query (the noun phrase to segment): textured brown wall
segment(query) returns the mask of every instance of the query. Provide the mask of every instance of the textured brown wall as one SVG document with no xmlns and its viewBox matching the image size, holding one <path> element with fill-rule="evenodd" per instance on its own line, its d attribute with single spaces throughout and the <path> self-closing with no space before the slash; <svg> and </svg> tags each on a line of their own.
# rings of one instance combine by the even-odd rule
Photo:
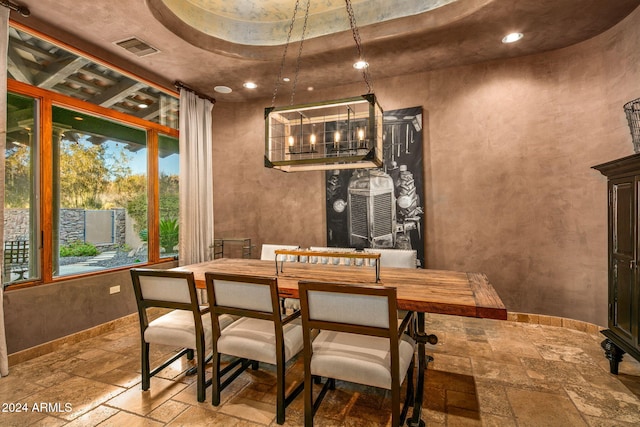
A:
<svg viewBox="0 0 640 427">
<path fill-rule="evenodd" d="M 625 102 L 639 96 L 640 58 L 638 51 L 640 11 L 636 11 L 620 25 L 600 36 L 570 48 L 523 58 L 429 73 L 429 97 L 425 105 L 429 111 L 431 184 L 427 189 L 428 265 L 433 268 L 481 271 L 487 274 L 510 310 L 555 315 L 606 325 L 607 289 L 606 180 L 590 166 L 633 153 L 632 145 L 622 107 Z"/>
<path fill-rule="evenodd" d="M 424 106 L 426 245 L 427 267 L 485 272 L 510 310 L 555 315 L 606 325 L 607 254 L 606 225 L 606 180 L 590 166 L 633 153 L 622 104 L 640 96 L 640 9 L 624 21 L 602 35 L 575 46 L 544 54 L 376 81 L 373 63 L 374 87 L 384 109 Z M 270 101 L 242 104 L 219 103 L 214 109 L 214 194 L 216 235 L 232 237 L 251 236 L 258 252 L 262 243 L 321 245 L 325 244 L 324 174 L 317 172 L 287 174 L 263 167 L 263 110 Z M 127 272 L 122 272 L 5 293 L 4 299 L 7 339 L 10 353 L 79 331 L 136 311 Z M 365 92 L 363 85 L 323 92 L 299 93 L 297 102 L 339 98 Z M 120 283 L 124 292 L 109 296 L 108 289 Z M 288 102 L 284 93 L 278 102 Z"/>
<path fill-rule="evenodd" d="M 129 271 L 125 270 L 106 274 L 58 282 L 57 283 L 9 291 L 4 294 L 5 323 L 8 352 L 10 354 L 48 342 L 113 320 L 136 312 L 137 308 Z M 158 265 L 153 268 L 170 268 L 176 266 L 176 261 Z M 109 294 L 110 287 L 120 285 L 121 293 Z"/>
<path fill-rule="evenodd" d="M 318 172 L 288 173 L 264 167 L 264 107 L 268 106 L 263 103 L 241 104 L 229 104 L 217 103 L 213 110 L 214 156 L 214 216 L 216 237 L 251 237 L 259 258 L 261 243 L 298 244 L 305 247 L 325 241 L 324 184 L 324 175 Z"/>
<path fill-rule="evenodd" d="M 424 133 L 427 266 L 431 268 L 485 272 L 510 310 L 574 318 L 606 326 L 607 291 L 606 180 L 590 166 L 634 153 L 622 107 L 626 101 L 640 96 L 640 52 L 640 9 L 617 26 L 593 39 L 568 48 L 532 56 L 401 77 L 373 82 L 383 109 L 424 106 Z M 214 111 L 215 158 L 214 162 L 216 234 L 250 236 L 259 251 L 261 243 L 320 245 L 325 243 L 324 176 L 321 172 L 287 174 L 262 167 L 264 103 L 239 104 L 217 104 Z M 338 98 L 365 92 L 363 87 L 339 87 L 330 92 L 300 93 L 296 102 Z"/>
</svg>

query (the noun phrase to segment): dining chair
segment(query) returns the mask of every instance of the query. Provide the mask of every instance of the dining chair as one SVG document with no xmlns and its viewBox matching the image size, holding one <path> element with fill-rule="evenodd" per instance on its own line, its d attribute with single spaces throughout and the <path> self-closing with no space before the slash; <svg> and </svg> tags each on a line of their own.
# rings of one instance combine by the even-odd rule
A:
<svg viewBox="0 0 640 427">
<path fill-rule="evenodd" d="M 417 250 L 401 249 L 371 248 L 365 248 L 364 251 L 368 253 L 380 253 L 380 260 L 379 260 L 381 267 L 402 268 L 408 268 L 413 269 L 417 268 Z M 403 318 L 407 315 L 407 310 L 398 310 L 398 318 Z M 412 326 L 411 333 L 413 334 L 417 327 L 415 324 L 416 319 L 414 317 L 414 323 Z"/>
<path fill-rule="evenodd" d="M 380 260 L 381 267 L 413 268 L 417 268 L 417 251 L 415 250 L 404 249 L 370 248 L 365 248 L 364 251 L 370 253 L 378 253 L 381 255 Z"/>
<path fill-rule="evenodd" d="M 212 335 L 209 308 L 199 305 L 193 273 L 151 269 L 130 269 L 137 305 L 140 325 L 141 351 L 142 390 L 149 390 L 151 378 L 184 355 L 191 361 L 196 354 L 197 398 L 200 403 L 205 400 L 207 383 L 205 379 L 205 357 L 212 349 Z M 150 365 L 150 344 L 168 345 L 182 349 L 151 371 Z M 147 310 L 154 307 L 172 310 L 150 321 Z M 218 319 L 220 328 L 225 328 L 234 320 L 230 315 Z"/>
<path fill-rule="evenodd" d="M 299 245 L 291 245 L 269 244 L 263 244 L 261 250 L 261 260 L 275 261 L 276 259 L 275 251 L 280 249 L 285 250 L 295 250 L 299 249 Z M 297 261 L 297 257 L 293 256 L 281 255 L 278 257 L 278 261 L 284 261 L 293 262 Z"/>
<path fill-rule="evenodd" d="M 335 381 L 340 380 L 385 389 L 391 391 L 392 426 L 397 427 L 403 424 L 409 406 L 413 403 L 413 376 L 415 341 L 405 332 L 410 324 L 413 316 L 410 311 L 398 327 L 396 288 L 373 285 L 369 286 L 349 284 L 300 281 L 299 285 L 304 341 L 304 406 L 305 426 L 312 426 L 314 415 L 328 390 L 335 388 Z M 322 376 L 327 378 L 315 401 L 313 397 L 313 383 Z M 400 409 L 401 384 L 408 379 L 403 408 Z"/>
<path fill-rule="evenodd" d="M 349 265 L 353 262 L 351 258 L 329 257 L 317 257 L 317 260 L 310 260 L 310 262 L 315 263 L 327 264 L 342 265 Z M 356 251 L 356 248 L 344 247 L 317 247 L 313 246 L 309 248 L 311 251 L 326 252 L 338 252 L 351 253 Z"/>
<path fill-rule="evenodd" d="M 302 328 L 299 320 L 300 314 L 299 310 L 284 317 L 281 312 L 278 294 L 277 277 L 271 277 L 212 273 L 208 271 L 205 275 L 212 316 L 213 344 L 212 404 L 219 405 L 221 391 L 251 365 L 253 369 L 258 369 L 260 362 L 276 366 L 276 419 L 278 424 L 283 424 L 285 420 L 285 408 L 303 389 L 304 383 L 300 382 L 289 394 L 285 396 L 285 363 L 302 351 Z M 236 357 L 234 364 L 239 365 L 232 371 L 220 371 L 221 355 Z M 219 325 L 218 319 L 225 315 L 241 316 L 234 323 L 223 330 Z M 227 376 L 223 382 L 222 376 Z"/>
<path fill-rule="evenodd" d="M 307 257 L 307 262 L 313 264 L 344 265 L 350 265 L 356 261 L 350 258 L 332 257 L 326 257 L 313 255 Z M 310 246 L 309 251 L 320 252 L 352 253 L 356 251 L 356 248 L 342 247 L 324 247 Z M 300 310 L 300 303 L 299 299 L 291 298 L 286 298 L 283 302 L 283 308 L 290 310 Z"/>
<path fill-rule="evenodd" d="M 298 245 L 289 245 L 267 244 L 263 244 L 261 251 L 261 260 L 275 261 L 276 259 L 275 251 L 280 249 L 287 250 L 296 250 L 300 248 Z M 294 298 L 284 298 L 281 302 L 281 306 L 283 310 L 289 309 L 292 310 L 299 310 L 299 301 Z M 277 261 L 296 262 L 300 259 L 294 256 L 280 255 Z"/>
</svg>

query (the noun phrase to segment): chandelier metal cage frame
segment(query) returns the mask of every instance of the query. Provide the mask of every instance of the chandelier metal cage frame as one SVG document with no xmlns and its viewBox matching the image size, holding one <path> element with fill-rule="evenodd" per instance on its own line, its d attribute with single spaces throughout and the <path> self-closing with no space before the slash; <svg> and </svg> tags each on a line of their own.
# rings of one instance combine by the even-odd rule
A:
<svg viewBox="0 0 640 427">
<path fill-rule="evenodd" d="M 293 105 L 303 45 L 308 21 L 310 0 L 307 0 L 301 39 L 298 51 L 295 74 L 289 106 L 275 107 L 276 96 L 281 83 L 287 52 L 300 1 L 296 0 L 294 11 L 289 29 L 279 72 L 276 80 L 271 107 L 265 108 L 265 149 L 264 162 L 266 167 L 278 169 L 286 172 L 364 168 L 377 168 L 383 166 L 383 111 L 376 99 L 367 66 L 360 70 L 368 90 L 367 94 L 355 97 L 312 103 Z M 350 0 L 345 0 L 350 25 L 357 50 L 358 60 L 366 63 L 352 6 Z"/>
</svg>

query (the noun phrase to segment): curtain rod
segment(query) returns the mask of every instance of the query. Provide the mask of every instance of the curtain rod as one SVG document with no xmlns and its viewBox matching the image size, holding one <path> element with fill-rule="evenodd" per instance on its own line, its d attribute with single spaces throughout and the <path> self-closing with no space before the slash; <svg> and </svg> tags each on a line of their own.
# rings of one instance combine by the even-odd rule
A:
<svg viewBox="0 0 640 427">
<path fill-rule="evenodd" d="M 174 84 L 176 88 L 180 89 L 184 89 L 194 93 L 195 94 L 199 97 L 208 100 L 214 104 L 216 103 L 216 102 L 215 98 L 208 96 L 198 92 L 190 87 L 184 83 L 180 81 L 175 81 Z"/>
<path fill-rule="evenodd" d="M 26 17 L 30 16 L 30 11 L 27 7 L 19 5 L 7 0 L 0 0 L 0 5 L 9 8 L 9 9 L 17 12 L 24 17 Z"/>
</svg>

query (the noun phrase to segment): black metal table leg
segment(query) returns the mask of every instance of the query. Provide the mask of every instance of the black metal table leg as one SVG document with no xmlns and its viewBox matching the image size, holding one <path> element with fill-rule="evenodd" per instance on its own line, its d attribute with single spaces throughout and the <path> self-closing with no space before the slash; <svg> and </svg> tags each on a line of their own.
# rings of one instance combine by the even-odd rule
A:
<svg viewBox="0 0 640 427">
<path fill-rule="evenodd" d="M 415 333 L 415 337 L 418 348 L 418 376 L 415 393 L 415 399 L 412 416 L 406 423 L 408 427 L 421 427 L 425 426 L 425 422 L 421 418 L 422 404 L 424 392 L 424 381 L 428 363 L 434 359 L 430 356 L 426 356 L 425 344 L 436 344 L 438 339 L 434 334 L 426 334 L 424 325 L 425 321 L 424 313 L 418 311 L 417 316 L 417 329 Z"/>
</svg>

